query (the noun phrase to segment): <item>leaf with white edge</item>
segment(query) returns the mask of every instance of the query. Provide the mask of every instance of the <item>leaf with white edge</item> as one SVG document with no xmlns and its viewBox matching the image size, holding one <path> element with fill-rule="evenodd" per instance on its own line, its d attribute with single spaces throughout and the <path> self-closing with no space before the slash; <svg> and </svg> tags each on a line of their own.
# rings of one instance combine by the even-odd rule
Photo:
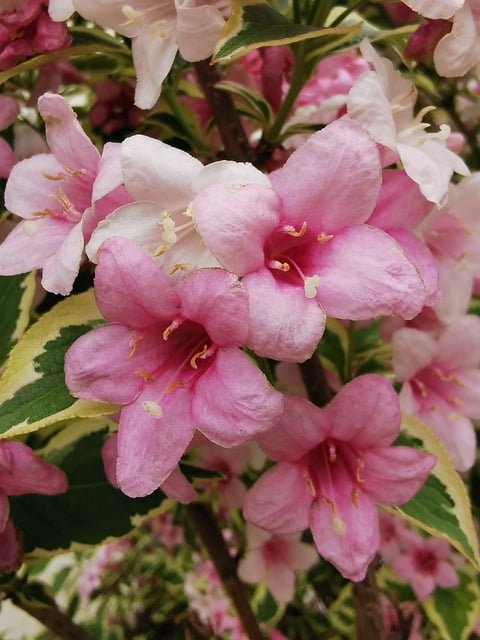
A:
<svg viewBox="0 0 480 640">
<path fill-rule="evenodd" d="M 59 467 L 66 473 L 69 485 L 66 493 L 53 496 L 33 495 L 13 496 L 9 498 L 11 515 L 15 525 L 22 530 L 24 549 L 33 557 L 45 556 L 55 552 L 99 544 L 109 539 L 123 536 L 145 518 L 156 513 L 164 501 L 164 494 L 158 490 L 149 496 L 135 499 L 129 498 L 109 483 L 105 475 L 101 454 L 101 449 L 110 432 L 111 424 L 105 419 L 75 421 L 66 427 L 53 438 L 41 453 L 43 458 Z"/>
<path fill-rule="evenodd" d="M 267 124 L 272 122 L 273 118 L 273 112 L 268 102 L 258 93 L 234 81 L 223 81 L 216 83 L 215 88 L 228 92 L 241 98 L 248 106 L 248 114 L 260 122 Z"/>
<path fill-rule="evenodd" d="M 212 60 L 216 62 L 229 62 L 251 51 L 262 47 L 293 43 L 316 38 L 334 40 L 338 38 L 353 37 L 361 27 L 361 22 L 355 25 L 327 28 L 318 28 L 307 25 L 295 24 L 262 0 L 232 0 L 232 15 L 224 27 L 221 38 L 217 44 Z"/>
<path fill-rule="evenodd" d="M 480 591 L 477 574 L 472 576 L 460 570 L 459 575 L 460 583 L 457 587 L 450 589 L 437 588 L 433 594 L 421 604 L 431 622 L 437 627 L 442 639 L 447 640 L 467 640 L 473 631 L 480 615 Z"/>
<path fill-rule="evenodd" d="M 434 536 L 446 539 L 478 569 L 480 565 L 478 539 L 473 520 L 470 502 L 464 482 L 454 468 L 443 446 L 430 428 L 412 416 L 403 415 L 401 433 L 395 444 L 420 448 L 436 456 L 437 462 L 425 484 L 409 502 L 393 508 L 393 511 Z"/>
<path fill-rule="evenodd" d="M 0 276 L 0 308 L 2 311 L 0 319 L 0 366 L 4 363 L 10 350 L 25 331 L 29 323 L 31 306 L 35 292 L 35 273 L 22 274 L 13 276 Z"/>
<path fill-rule="evenodd" d="M 337 598 L 329 607 L 326 614 L 331 625 L 334 629 L 342 634 L 342 637 L 354 637 L 355 629 L 355 614 L 352 587 L 352 583 L 348 583 L 340 592 Z"/>
<path fill-rule="evenodd" d="M 111 404 L 76 399 L 71 396 L 65 385 L 64 374 L 64 354 L 76 339 L 104 320 L 94 301 L 93 290 L 70 297 L 55 306 L 26 331 L 10 353 L 5 370 L 0 380 L 0 438 L 8 438 L 31 432 L 60 421 L 80 417 L 92 417 L 115 412 L 118 408 Z"/>
</svg>

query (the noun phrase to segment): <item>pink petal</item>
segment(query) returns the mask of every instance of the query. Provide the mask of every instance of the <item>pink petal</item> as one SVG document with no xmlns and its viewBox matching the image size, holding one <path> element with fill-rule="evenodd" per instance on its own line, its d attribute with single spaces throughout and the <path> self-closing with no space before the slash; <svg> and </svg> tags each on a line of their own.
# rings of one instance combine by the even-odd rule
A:
<svg viewBox="0 0 480 640">
<path fill-rule="evenodd" d="M 202 168 L 201 162 L 185 152 L 153 138 L 142 135 L 135 135 L 128 138 L 122 143 L 121 154 L 122 169 L 126 188 L 132 197 L 136 200 L 149 200 L 159 204 L 159 216 L 163 210 L 172 211 L 186 207 L 194 196 L 191 185 L 194 178 Z"/>
<path fill-rule="evenodd" d="M 102 462 L 103 462 L 105 474 L 110 484 L 118 489 L 118 483 L 116 477 L 116 467 L 118 454 L 117 449 L 118 434 L 114 433 L 107 439 L 102 447 L 101 452 Z"/>
<path fill-rule="evenodd" d="M 356 225 L 340 232 L 331 240 L 322 246 L 317 271 L 321 279 L 317 292 L 317 298 L 324 308 L 327 314 L 337 318 L 357 320 L 370 319 L 378 315 L 386 315 L 397 314 L 409 320 L 419 313 L 425 302 L 426 292 L 424 284 L 417 270 L 394 239 L 383 231 L 364 225 Z"/>
<path fill-rule="evenodd" d="M 363 222 L 367 219 L 375 205 L 381 183 L 381 171 L 377 147 L 358 124 L 345 117 L 328 125 L 321 131 L 311 136 L 308 141 L 293 153 L 282 168 L 271 174 L 270 178 L 273 188 L 281 200 L 283 219 L 293 224 L 306 222 L 316 232 L 330 233 L 351 225 Z"/>
<path fill-rule="evenodd" d="M 161 320 L 170 321 L 178 314 L 179 299 L 165 276 L 160 270 L 153 259 L 142 249 L 130 240 L 115 236 L 103 243 L 98 254 L 99 262 L 95 276 L 95 290 L 98 306 L 104 316 L 111 322 L 116 322 L 138 328 L 145 327 Z"/>
<path fill-rule="evenodd" d="M 202 269 L 193 273 L 182 280 L 176 286 L 176 291 L 181 298 L 180 312 L 182 316 L 203 326 L 215 344 L 221 346 L 243 346 L 246 341 L 248 330 L 248 295 L 247 291 L 235 275 L 222 269 Z"/>
<path fill-rule="evenodd" d="M 92 197 L 92 201 L 96 202 L 122 184 L 124 180 L 122 172 L 121 161 L 121 151 L 122 145 L 119 143 L 107 142 L 103 149 L 98 168 L 98 172 L 93 184 Z"/>
<path fill-rule="evenodd" d="M 480 362 L 480 317 L 471 315 L 465 315 L 449 326 L 445 330 L 440 337 L 438 343 L 438 351 L 437 360 L 443 363 L 447 369 L 451 370 L 459 368 L 466 368 L 477 367 Z"/>
<path fill-rule="evenodd" d="M 11 495 L 20 495 L 30 493 L 49 495 L 64 493 L 67 489 L 67 480 L 63 471 L 39 458 L 29 447 L 19 442 L 1 442 L 2 456 L 7 456 L 10 462 L 8 470 L 0 467 L 0 485 L 4 494 Z"/>
<path fill-rule="evenodd" d="M 361 453 L 364 466 L 361 475 L 365 489 L 374 501 L 389 505 L 398 505 L 407 502 L 419 491 L 427 479 L 430 472 L 436 464 L 436 457 L 408 447 L 395 446 L 386 448 L 381 447 Z"/>
<path fill-rule="evenodd" d="M 302 362 L 311 356 L 324 331 L 326 317 L 323 310 L 314 299 L 306 299 L 303 287 L 294 286 L 277 281 L 268 269 L 249 274 L 243 278 L 242 283 L 246 286 L 249 296 L 249 331 L 246 344 L 259 355 L 288 362 Z"/>
<path fill-rule="evenodd" d="M 265 259 L 264 246 L 268 237 L 278 224 L 278 198 L 271 189 L 258 184 L 234 185 L 213 184 L 203 189 L 193 202 L 192 211 L 197 228 L 205 243 L 223 266 L 240 276 L 263 267 Z"/>
<path fill-rule="evenodd" d="M 0 570 L 8 573 L 17 571 L 21 567 L 23 559 L 23 552 L 20 541 L 21 537 L 20 533 L 15 528 L 13 523 L 10 519 L 4 528 L 0 533 Z"/>
<path fill-rule="evenodd" d="M 247 494 L 243 511 L 245 520 L 269 531 L 279 534 L 288 534 L 302 531 L 308 527 L 308 512 L 313 499 L 304 477 L 300 466 L 287 462 L 281 462 L 260 477 Z"/>
<path fill-rule="evenodd" d="M 478 39 L 478 28 L 470 7 L 466 1 L 461 8 L 455 14 L 451 31 L 440 40 L 435 49 L 433 58 L 436 69 L 440 76 L 449 77 L 456 77 L 465 75 L 473 66 L 477 64 L 480 58 L 480 43 Z"/>
<path fill-rule="evenodd" d="M 411 379 L 420 371 L 431 364 L 437 353 L 438 349 L 437 341 L 430 335 L 420 330 L 408 327 L 404 327 L 395 332 L 392 339 L 393 366 L 396 378 L 400 381 L 406 381 Z"/>
<path fill-rule="evenodd" d="M 291 396 L 285 396 L 285 409 L 276 420 L 272 429 L 258 436 L 257 440 L 265 454 L 273 460 L 292 461 L 298 460 L 321 442 L 329 435 L 330 425 L 325 416 L 323 411 L 303 398 Z"/>
<path fill-rule="evenodd" d="M 6 495 L 2 490 L 0 493 L 0 535 L 4 530 L 8 520 L 9 516 L 9 503 L 8 499 Z"/>
<path fill-rule="evenodd" d="M 283 410 L 283 395 L 270 386 L 263 374 L 249 359 L 243 352 L 235 348 L 222 348 L 217 351 L 214 361 L 197 381 L 192 402 L 192 413 L 197 428 L 211 441 L 225 447 L 232 447 L 251 439 L 272 426 L 274 420 Z"/>
<path fill-rule="evenodd" d="M 118 439 L 118 457 L 116 474 L 119 486 L 124 493 L 131 497 L 142 497 L 155 491 L 168 477 L 176 467 L 180 459 L 186 450 L 193 436 L 194 428 L 190 412 L 189 390 L 178 387 L 168 395 L 163 394 L 164 379 L 160 384 L 153 384 L 146 388 L 136 401 L 122 410 L 119 424 Z M 153 415 L 147 403 L 156 403 L 159 396 L 163 396 L 162 405 L 163 414 L 160 418 Z"/>
<path fill-rule="evenodd" d="M 193 487 L 179 469 L 177 466 L 163 482 L 160 487 L 162 491 L 166 496 L 183 504 L 186 504 L 193 501 L 197 498 L 197 493 Z"/>
<path fill-rule="evenodd" d="M 204 4 L 197 6 L 195 2 L 190 0 L 176 0 L 177 20 L 177 40 L 181 55 L 186 61 L 199 61 L 210 57 L 214 50 L 220 38 L 220 33 L 225 23 L 221 13 L 215 6 Z"/>
<path fill-rule="evenodd" d="M 293 600 L 295 583 L 295 574 L 292 568 L 286 566 L 280 562 L 271 564 L 267 568 L 266 582 L 268 589 L 276 601 L 282 603 L 287 603 Z"/>
<path fill-rule="evenodd" d="M 333 399 L 323 410 L 325 420 L 329 422 L 331 426 L 329 436 L 343 442 L 350 442 L 354 446 L 360 448 L 388 446 L 398 436 L 400 425 L 400 410 L 398 398 L 390 383 L 385 379 L 375 374 L 367 374 L 355 378 L 341 389 Z"/>
<path fill-rule="evenodd" d="M 71 227 L 68 234 L 56 252 L 47 258 L 43 266 L 42 286 L 46 290 L 56 294 L 67 295 L 71 292 L 75 278 L 78 274 L 83 254 L 84 242 L 82 222 Z"/>
</svg>

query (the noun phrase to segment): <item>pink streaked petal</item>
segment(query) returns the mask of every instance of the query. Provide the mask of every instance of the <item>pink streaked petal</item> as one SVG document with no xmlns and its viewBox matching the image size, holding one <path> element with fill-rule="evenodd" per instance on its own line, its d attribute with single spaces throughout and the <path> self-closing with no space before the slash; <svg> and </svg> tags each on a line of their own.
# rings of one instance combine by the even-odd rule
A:
<svg viewBox="0 0 480 640">
<path fill-rule="evenodd" d="M 57 176 L 63 169 L 62 165 L 58 162 L 52 154 L 41 153 L 21 161 L 14 166 L 10 174 L 5 190 L 5 206 L 11 212 L 24 218 L 32 218 L 32 214 L 46 210 L 59 210 L 59 205 L 52 197 L 52 189 L 58 181 L 53 181 L 45 176 Z"/>
<path fill-rule="evenodd" d="M 340 232 L 320 249 L 317 273 L 321 279 L 317 292 L 317 299 L 322 305 L 328 315 L 339 318 L 357 320 L 370 319 L 376 316 L 396 314 L 406 319 L 414 318 L 424 305 L 426 294 L 425 286 L 416 268 L 410 261 L 396 241 L 385 232 L 366 225 L 356 225 Z"/>
<path fill-rule="evenodd" d="M 424 332 L 413 328 L 405 327 L 398 330 L 393 334 L 392 341 L 393 366 L 396 378 L 400 381 L 407 381 L 414 377 L 421 370 L 431 364 L 437 353 L 438 347 L 437 341 L 430 335 Z"/>
<path fill-rule="evenodd" d="M 2 532 L 0 530 L 0 570 L 4 572 L 15 572 L 21 567 L 23 559 L 23 552 L 20 541 L 21 537 L 20 532 L 16 530 L 13 521 L 8 520 Z"/>
<path fill-rule="evenodd" d="M 100 158 L 100 153 L 85 133 L 77 119 L 76 115 L 65 99 L 61 95 L 50 93 L 45 93 L 38 99 L 38 108 L 46 127 L 46 136 L 49 147 L 56 158 L 64 167 L 74 170 L 81 170 L 93 180 L 96 174 Z"/>
<path fill-rule="evenodd" d="M 335 501 L 335 517 L 332 512 L 332 506 L 321 498 L 313 504 L 310 513 L 310 524 L 315 544 L 321 556 L 335 566 L 340 572 L 344 578 L 354 581 L 359 581 L 364 578 L 368 565 L 378 550 L 380 543 L 378 516 L 376 508 L 368 496 L 361 491 L 357 494 L 355 505 L 347 488 L 350 480 L 345 476 L 341 491 L 335 491 L 335 496 L 328 496 Z"/>
<path fill-rule="evenodd" d="M 443 363 L 447 369 L 452 370 L 459 368 L 469 368 L 478 366 L 480 359 L 480 317 L 472 315 L 465 315 L 449 326 L 445 330 L 440 337 L 438 343 L 438 351 L 437 360 Z"/>
<path fill-rule="evenodd" d="M 368 224 L 386 230 L 393 228 L 413 229 L 426 215 L 432 209 L 432 204 L 422 195 L 416 182 L 410 179 L 404 171 L 399 169 L 392 169 L 383 171 L 382 186 L 376 206 L 368 220 Z"/>
<path fill-rule="evenodd" d="M 223 266 L 240 276 L 263 267 L 265 259 L 264 246 L 268 237 L 278 224 L 279 220 L 278 207 L 278 199 L 273 190 L 257 184 L 249 184 L 242 186 L 234 186 L 214 184 L 203 189 L 193 202 L 192 212 L 198 231 L 209 248 Z"/>
<path fill-rule="evenodd" d="M 272 429 L 258 436 L 257 441 L 268 457 L 274 460 L 291 461 L 298 460 L 322 441 L 329 435 L 330 425 L 325 416 L 323 411 L 303 398 L 292 396 L 285 396 L 285 410 L 276 420 Z"/>
<path fill-rule="evenodd" d="M 308 528 L 308 513 L 313 499 L 304 477 L 300 466 L 286 462 L 281 462 L 260 477 L 247 494 L 243 511 L 245 520 L 274 533 L 281 534 L 295 533 Z"/>
<path fill-rule="evenodd" d="M 277 281 L 269 270 L 265 269 L 258 272 L 249 274 L 243 278 L 242 282 L 248 290 L 250 319 L 248 336 L 246 344 L 259 355 L 288 362 L 302 362 L 310 357 L 324 332 L 326 317 L 324 312 L 315 299 L 306 299 L 303 287 L 298 287 Z"/>
<path fill-rule="evenodd" d="M 180 52 L 183 58 L 188 61 L 199 61 L 210 57 L 214 50 L 216 45 L 220 38 L 220 33 L 225 23 L 221 13 L 216 7 L 208 4 L 202 4 L 196 7 L 196 2 L 189 0 L 176 0 L 177 19 L 176 36 Z"/>
<path fill-rule="evenodd" d="M 331 425 L 329 436 L 337 440 L 350 443 L 354 446 L 360 448 L 388 446 L 398 436 L 400 425 L 400 409 L 397 395 L 388 381 L 377 374 L 367 374 L 356 378 L 344 385 L 330 403 L 323 409 L 324 417 Z"/>
<path fill-rule="evenodd" d="M 397 505 L 405 503 L 413 497 L 425 483 L 430 472 L 436 464 L 436 457 L 408 447 L 395 446 L 393 447 L 380 447 L 362 452 L 362 458 L 364 465 L 361 474 L 365 489 L 374 501 L 389 505 Z"/>
<path fill-rule="evenodd" d="M 155 105 L 160 95 L 163 82 L 172 67 L 178 48 L 174 27 L 170 34 L 163 37 L 158 37 L 158 24 L 155 20 L 152 24 L 144 24 L 138 36 L 132 42 L 132 55 L 137 77 L 135 96 L 135 105 L 141 109 L 150 109 Z M 168 34 L 169 25 L 165 24 L 165 30 Z"/>
<path fill-rule="evenodd" d="M 254 184 L 261 185 L 267 188 L 271 188 L 271 184 L 268 177 L 250 163 L 232 161 L 228 160 L 221 160 L 209 164 L 203 167 L 192 183 L 192 187 L 197 195 L 208 186 L 216 184 L 244 186 L 248 184 Z"/>
<path fill-rule="evenodd" d="M 38 457 L 29 447 L 19 442 L 2 442 L 0 446 L 2 450 L 2 455 L 8 457 L 10 461 L 8 471 L 0 466 L 0 482 L 1 492 L 10 495 L 19 495 L 33 493 L 45 495 L 54 495 L 65 492 L 67 488 L 67 480 L 65 474 L 60 469 Z"/>
<path fill-rule="evenodd" d="M 118 454 L 117 449 L 118 434 L 114 433 L 104 443 L 101 450 L 101 456 L 104 467 L 105 474 L 110 484 L 118 489 L 118 483 L 116 477 L 116 467 Z"/>
<path fill-rule="evenodd" d="M 94 399 L 117 404 L 126 404 L 133 401 L 145 386 L 145 381 L 152 368 L 162 357 L 162 347 L 165 351 L 169 346 L 154 333 L 144 334 L 118 324 L 96 328 L 78 339 L 67 352 L 65 359 L 65 378 L 67 387 L 74 396 L 86 399 Z"/>
<path fill-rule="evenodd" d="M 283 411 L 283 396 L 270 385 L 263 374 L 243 352 L 236 348 L 222 348 L 217 351 L 214 361 L 197 381 L 192 402 L 192 414 L 197 428 L 211 441 L 225 447 L 232 447 L 251 439 L 272 426 L 274 419 Z"/>
<path fill-rule="evenodd" d="M 153 138 L 142 135 L 135 135 L 123 141 L 121 151 L 121 159 L 123 175 L 126 187 L 131 196 L 136 200 L 148 200 L 158 203 L 159 213 L 163 210 L 173 211 L 179 209 L 186 208 L 194 196 L 191 185 L 194 178 L 202 168 L 201 162 L 185 152 Z"/>
<path fill-rule="evenodd" d="M 124 493 L 131 497 L 140 497 L 151 494 L 165 481 L 175 468 L 189 445 L 195 431 L 190 412 L 189 391 L 179 387 L 167 395 L 163 395 L 163 380 L 157 391 L 156 384 L 149 385 L 136 401 L 122 410 L 119 425 L 117 473 L 116 474 L 119 486 Z M 149 402 L 156 403 L 161 394 L 163 416 L 157 417 L 151 413 Z"/>
<path fill-rule="evenodd" d="M 78 274 L 83 255 L 84 244 L 83 227 L 82 222 L 70 227 L 70 231 L 58 249 L 54 254 L 47 258 L 43 266 L 42 285 L 46 291 L 66 296 L 71 292 L 75 279 Z"/>
<path fill-rule="evenodd" d="M 428 247 L 408 230 L 404 229 L 390 229 L 389 233 L 399 244 L 407 257 L 415 266 L 424 284 L 426 293 L 425 304 L 431 307 L 440 298 L 441 292 L 438 286 L 439 275 L 438 270 L 438 264 Z"/>
<path fill-rule="evenodd" d="M 185 504 L 192 502 L 197 498 L 197 494 L 195 490 L 177 466 L 175 467 L 168 477 L 163 481 L 160 487 L 162 491 L 166 496 L 179 502 Z"/>
<path fill-rule="evenodd" d="M 248 331 L 248 292 L 235 275 L 223 269 L 202 269 L 192 273 L 177 284 L 175 289 L 181 299 L 180 312 L 182 316 L 203 326 L 215 344 L 221 346 L 243 346 L 246 342 Z"/>
<path fill-rule="evenodd" d="M 304 221 L 316 232 L 332 233 L 344 227 L 363 222 L 367 219 L 374 208 L 381 184 L 381 170 L 378 152 L 376 147 L 360 125 L 345 117 L 328 125 L 321 131 L 311 136 L 308 141 L 293 153 L 282 168 L 271 174 L 270 178 L 272 185 L 282 204 L 282 220 L 301 226 Z"/>
<path fill-rule="evenodd" d="M 63 243 L 70 233 L 73 225 L 66 221 L 48 217 L 20 222 L 7 237 L 0 246 L 0 275 L 12 275 L 23 273 L 42 268 L 49 257 L 55 253 Z"/>
<path fill-rule="evenodd" d="M 6 525 L 9 517 L 9 503 L 7 495 L 2 491 L 0 491 L 0 535 L 4 530 Z"/>
<path fill-rule="evenodd" d="M 161 320 L 170 321 L 178 313 L 179 297 L 172 288 L 166 276 L 162 273 L 153 259 L 141 248 L 127 238 L 115 237 L 103 243 L 98 253 L 99 262 L 95 276 L 95 292 L 98 305 L 103 315 L 111 322 L 117 322 L 138 328 L 145 327 Z"/>
</svg>

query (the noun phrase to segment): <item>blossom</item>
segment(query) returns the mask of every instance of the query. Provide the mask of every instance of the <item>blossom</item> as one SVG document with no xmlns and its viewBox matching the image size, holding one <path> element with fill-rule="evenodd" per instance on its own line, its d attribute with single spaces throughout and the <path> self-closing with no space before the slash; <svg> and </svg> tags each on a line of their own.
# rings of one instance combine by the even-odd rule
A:
<svg viewBox="0 0 480 640">
<path fill-rule="evenodd" d="M 122 0 L 50 0 L 49 10 L 52 17 L 58 20 L 65 20 L 74 9 L 84 18 L 132 39 L 132 55 L 137 77 L 135 100 L 136 106 L 142 109 L 148 109 L 154 106 L 160 94 L 162 84 L 172 66 L 177 50 L 187 61 L 197 61 L 208 58 L 212 54 L 224 23 L 224 18 L 213 2 L 198 4 L 193 0 L 164 0 L 160 3 L 153 0 L 132 0 L 127 4 Z"/>
<path fill-rule="evenodd" d="M 329 404 L 322 410 L 302 398 L 292 396 L 286 399 L 285 411 L 275 423 L 273 431 L 259 436 L 258 440 L 267 455 L 278 463 L 260 478 L 247 495 L 244 508 L 244 516 L 246 520 L 273 533 L 287 535 L 310 527 L 319 554 L 337 567 L 345 578 L 356 581 L 363 579 L 369 563 L 379 548 L 380 538 L 378 517 L 375 502 L 396 506 L 408 501 L 421 487 L 435 463 L 434 457 L 408 447 L 391 446 L 398 434 L 400 425 L 400 411 L 397 396 L 388 382 L 379 376 L 371 374 L 358 377 L 343 387 Z"/>
<path fill-rule="evenodd" d="M 271 594 L 278 602 L 287 603 L 293 599 L 294 591 L 295 570 L 306 570 L 313 566 L 318 559 L 318 555 L 312 546 L 299 540 L 299 534 L 284 536 L 275 535 L 247 523 L 246 529 L 247 545 L 246 553 L 239 563 L 238 570 L 239 577 L 247 583 L 257 584 L 260 580 L 264 580 Z"/>
<path fill-rule="evenodd" d="M 95 281 L 96 298 L 101 312 L 111 324 L 94 329 L 77 340 L 67 353 L 65 361 L 66 384 L 74 396 L 87 399 L 98 399 L 124 406 L 120 412 L 116 477 L 121 490 L 134 498 L 154 491 L 175 468 L 197 429 L 213 442 L 226 447 L 236 446 L 268 428 L 283 407 L 282 395 L 269 386 L 264 376 L 238 347 L 245 345 L 248 329 L 248 294 L 236 277 L 222 269 L 202 269 L 172 285 L 150 256 L 131 241 L 118 237 L 106 241 L 100 249 Z"/>
<path fill-rule="evenodd" d="M 0 246 L 0 275 L 13 275 L 43 268 L 42 284 L 46 290 L 64 295 L 70 293 L 82 260 L 84 246 L 98 220 L 128 198 L 111 168 L 116 162 L 115 155 L 116 145 L 108 142 L 102 156 L 83 131 L 72 109 L 60 95 L 46 93 L 38 100 L 38 107 L 46 125 L 46 134 L 51 153 L 40 153 L 18 163 L 12 168 L 5 192 L 5 203 L 8 210 L 23 219 Z"/>
<path fill-rule="evenodd" d="M 21 547 L 13 525 L 9 519 L 9 509 L 8 496 L 29 494 L 55 495 L 67 491 L 67 480 L 63 471 L 39 458 L 29 447 L 19 442 L 10 442 L 2 441 L 0 445 L 0 543 L 0 569 L 4 571 L 14 571 L 19 568 L 22 558 Z"/>
<path fill-rule="evenodd" d="M 480 419 L 480 372 L 477 367 L 480 361 L 480 318 L 469 315 L 458 319 L 444 329 L 440 336 L 435 337 L 418 329 L 407 327 L 399 329 L 392 338 L 393 366 L 397 379 L 403 383 L 400 399 L 403 410 L 416 416 L 431 426 L 447 450 L 453 463 L 457 470 L 464 471 L 471 467 L 475 459 L 476 443 L 475 431 L 471 419 Z"/>
<path fill-rule="evenodd" d="M 5 95 L 0 95 L 0 131 L 10 126 L 15 120 L 19 111 L 18 103 L 12 98 Z M 16 161 L 13 151 L 8 143 L 2 138 L 0 138 L 0 178 L 7 178 Z"/>
<path fill-rule="evenodd" d="M 353 86 L 347 99 L 347 110 L 350 117 L 361 124 L 374 140 L 398 156 L 410 178 L 417 182 L 424 196 L 429 200 L 438 204 L 445 198 L 453 171 L 466 176 L 470 171 L 461 158 L 448 149 L 446 141 L 451 131 L 447 125 L 441 125 L 440 131 L 432 133 L 425 132 L 429 125 L 422 121 L 425 109 L 414 116 L 413 111 L 417 96 L 417 91 L 414 85 L 397 71 L 388 59 L 379 57 L 372 46 L 365 39 L 360 46 L 363 56 L 372 63 L 374 70 L 363 75 Z"/>
<path fill-rule="evenodd" d="M 337 318 L 361 320 L 394 313 L 411 318 L 419 312 L 426 300 L 426 288 L 417 268 L 407 257 L 395 240 L 384 231 L 364 224 L 372 211 L 379 193 L 381 176 L 377 149 L 359 125 L 344 117 L 314 135 L 291 155 L 284 166 L 266 177 L 257 170 L 257 180 L 240 178 L 222 185 L 214 167 L 205 167 L 196 180 L 205 184 L 193 202 L 191 209 L 194 221 L 203 240 L 222 266 L 240 276 L 249 293 L 251 318 L 248 345 L 260 355 L 286 361 L 302 361 L 310 356 L 323 333 L 326 314 Z"/>
</svg>

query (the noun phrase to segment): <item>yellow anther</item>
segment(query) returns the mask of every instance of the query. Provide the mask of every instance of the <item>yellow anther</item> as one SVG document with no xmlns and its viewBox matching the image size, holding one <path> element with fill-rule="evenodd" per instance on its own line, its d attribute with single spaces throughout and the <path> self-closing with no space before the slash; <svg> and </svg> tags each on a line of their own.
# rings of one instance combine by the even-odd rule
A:
<svg viewBox="0 0 480 640">
<path fill-rule="evenodd" d="M 170 271 L 169 272 L 170 275 L 172 275 L 178 271 L 180 270 L 185 271 L 192 268 L 192 264 L 190 263 L 179 263 L 175 265 L 174 265 Z"/>
<path fill-rule="evenodd" d="M 173 391 L 177 388 L 186 386 L 184 382 L 180 380 L 176 380 L 171 383 L 167 386 L 165 390 L 165 394 L 167 394 Z"/>
<path fill-rule="evenodd" d="M 289 225 L 285 227 L 284 228 L 284 232 L 289 235 L 293 237 L 303 237 L 305 234 L 307 229 L 307 225 L 306 221 L 304 221 L 301 226 L 300 230 L 297 231 L 294 227 Z"/>
<path fill-rule="evenodd" d="M 325 243 L 329 242 L 334 237 L 333 234 L 326 234 L 322 232 L 318 234 L 316 239 L 318 243 L 322 244 Z"/>
<path fill-rule="evenodd" d="M 168 247 L 164 246 L 165 245 L 160 245 L 160 246 L 156 248 L 152 254 L 152 257 L 158 257 L 162 255 L 166 252 L 168 251 Z"/>
<path fill-rule="evenodd" d="M 136 335 L 130 342 L 130 351 L 128 355 L 127 354 L 127 359 L 128 359 L 132 358 L 135 352 L 136 352 L 137 344 L 145 337 L 142 335 Z"/>
<path fill-rule="evenodd" d="M 163 339 L 166 341 L 174 330 L 178 328 L 179 324 L 178 322 L 174 320 L 171 323 L 164 331 L 162 335 L 163 335 Z"/>
<path fill-rule="evenodd" d="M 207 345 L 204 345 L 201 351 L 195 354 L 194 355 L 190 360 L 190 366 L 195 369 L 197 370 L 198 369 L 197 360 L 203 358 L 207 351 L 208 347 Z"/>
<path fill-rule="evenodd" d="M 62 180 L 62 176 L 59 174 L 55 175 L 49 174 L 43 171 L 41 173 L 46 179 L 55 181 Z"/>
<path fill-rule="evenodd" d="M 311 495 L 315 498 L 317 495 L 313 482 L 308 472 L 309 471 L 304 471 L 303 474 L 303 478 L 305 481 L 310 491 Z"/>
<path fill-rule="evenodd" d="M 152 382 L 154 381 L 154 377 L 150 373 L 142 371 L 135 371 L 135 374 L 142 378 L 146 381 L 148 382 Z"/>
</svg>

